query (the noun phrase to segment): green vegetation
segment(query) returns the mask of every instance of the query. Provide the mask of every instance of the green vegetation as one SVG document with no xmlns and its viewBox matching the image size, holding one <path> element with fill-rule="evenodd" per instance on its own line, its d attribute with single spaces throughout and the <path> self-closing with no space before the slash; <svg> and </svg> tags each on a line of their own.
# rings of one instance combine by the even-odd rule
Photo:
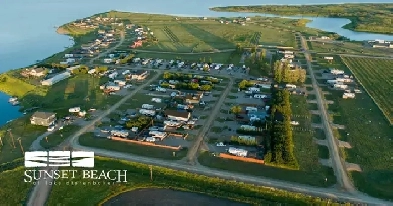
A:
<svg viewBox="0 0 393 206">
<path fill-rule="evenodd" d="M 12 96 L 22 97 L 27 93 L 35 89 L 35 86 L 30 84 L 26 82 L 9 75 L 10 74 L 5 73 L 4 74 L 0 74 L 0 91 Z"/>
<path fill-rule="evenodd" d="M 40 142 L 40 144 L 43 148 L 48 149 L 58 146 L 61 143 L 67 138 L 74 134 L 76 131 L 80 129 L 80 127 L 76 125 L 66 125 L 65 127 L 64 125 L 62 130 L 58 130 L 49 135 L 45 138 L 43 138 Z"/>
<path fill-rule="evenodd" d="M 393 64 L 393 60 L 389 59 L 378 59 L 366 58 L 346 57 L 342 57 L 344 62 L 355 76 L 359 82 L 374 100 L 386 117 L 390 124 L 393 124 L 393 108 L 392 104 L 393 100 L 392 88 L 393 84 L 392 80 L 393 78 L 393 73 L 391 69 L 391 65 Z"/>
<path fill-rule="evenodd" d="M 112 197 L 124 192 L 140 188 L 147 188 L 151 187 L 160 188 L 169 188 L 177 190 L 200 193 L 217 197 L 228 198 L 231 200 L 257 205 L 262 204 L 276 204 L 276 203 L 297 205 L 310 204 L 326 204 L 326 200 L 322 200 L 318 198 L 314 198 L 301 194 L 297 194 L 275 189 L 271 189 L 247 184 L 241 184 L 231 181 L 208 177 L 175 170 L 167 169 L 159 167 L 153 167 L 153 180 L 150 179 L 149 166 L 141 164 L 104 158 L 96 158 L 95 169 L 99 171 L 107 169 L 112 169 L 127 170 L 128 183 L 95 186 L 91 185 L 68 185 L 64 182 L 70 180 L 59 180 L 59 185 L 54 185 L 48 200 L 48 205 L 56 205 L 60 204 L 69 205 L 75 204 L 82 205 L 97 205 L 103 203 Z M 79 175 L 74 181 L 83 181 Z M 63 195 L 67 192 L 67 196 Z"/>
<path fill-rule="evenodd" d="M 309 49 L 313 51 L 314 52 L 327 53 L 327 52 L 339 54 L 337 53 L 344 53 L 361 54 L 367 56 L 382 56 L 389 55 L 393 54 L 393 51 L 390 49 L 378 48 L 374 48 L 367 46 L 366 46 L 364 42 L 357 42 L 353 41 L 349 42 L 332 42 L 324 41 L 326 42 L 311 41 L 307 41 Z M 324 55 L 327 56 L 329 55 Z"/>
<path fill-rule="evenodd" d="M 334 4 L 312 5 L 302 5 L 298 6 L 294 5 L 288 6 L 275 5 L 253 6 L 238 6 L 220 7 L 210 8 L 215 11 L 236 12 L 249 12 L 266 13 L 289 16 L 297 15 L 326 17 L 347 18 L 351 19 L 351 23 L 346 25 L 345 28 L 357 31 L 381 33 L 393 33 L 393 29 L 391 20 L 393 17 L 391 10 L 393 9 L 393 4 L 372 4 L 368 3 L 362 4 L 354 4 Z"/>
<path fill-rule="evenodd" d="M 393 149 L 392 140 L 393 128 L 386 120 L 386 118 L 374 102 L 367 93 L 357 94 L 355 99 L 342 99 L 342 91 L 329 90 L 329 99 L 334 101 L 334 104 L 328 104 L 328 110 L 332 115 L 333 123 L 345 125 L 345 130 L 340 130 L 335 132 L 335 136 L 339 139 L 344 141 L 348 141 L 352 147 L 351 149 L 342 149 L 343 155 L 347 162 L 355 163 L 360 165 L 362 172 L 350 172 L 356 187 L 361 191 L 373 196 L 381 198 L 392 199 L 393 195 L 391 191 L 393 185 L 392 181 L 393 173 L 391 169 L 393 166 L 391 159 L 393 156 Z M 338 57 L 334 67 L 349 71 Z"/>
<path fill-rule="evenodd" d="M 128 153 L 143 156 L 163 159 L 172 160 L 177 160 L 181 159 L 186 156 L 188 149 L 184 148 L 179 151 L 176 151 L 168 149 L 150 146 L 135 144 L 137 143 L 124 142 L 109 140 L 105 138 L 101 137 L 96 137 L 91 133 L 86 133 L 79 138 L 79 141 L 82 146 L 93 147 L 103 149 L 120 152 Z"/>
<path fill-rule="evenodd" d="M 25 205 L 31 188 L 33 187 L 32 183 L 24 183 L 23 180 L 24 167 L 19 166 L 15 166 L 7 169 L 0 172 L 0 181 L 2 186 L 0 190 L 1 205 Z M 4 165 L 0 165 L 1 168 Z"/>
<path fill-rule="evenodd" d="M 5 125 L 0 128 L 0 136 L 2 140 L 3 145 L 0 145 L 0 163 L 8 162 L 18 158 L 23 157 L 22 149 L 26 152 L 30 147 L 32 143 L 38 136 L 42 134 L 46 131 L 47 127 L 37 126 L 30 124 L 30 114 L 17 119 Z M 22 147 L 19 147 L 21 143 Z M 20 142 L 18 140 L 20 137 Z"/>
<path fill-rule="evenodd" d="M 293 151 L 293 143 L 292 128 L 290 123 L 292 114 L 290 103 L 290 93 L 286 90 L 276 90 L 273 88 L 272 96 L 271 117 L 271 121 L 269 122 L 270 132 L 270 139 L 267 140 L 266 149 L 267 147 L 267 153 L 265 156 L 265 161 L 268 163 L 280 165 L 285 165 L 291 167 L 298 168 L 298 164 L 294 156 Z"/>
<path fill-rule="evenodd" d="M 299 83 L 303 84 L 305 82 L 306 78 L 306 70 L 301 68 L 299 68 L 291 69 L 289 63 L 285 62 L 283 63 L 279 60 L 274 63 L 273 67 L 274 81 L 278 83 L 295 83 L 293 84 Z"/>
<path fill-rule="evenodd" d="M 256 47 L 252 47 L 251 49 L 251 53 L 250 57 L 245 60 L 245 62 L 244 62 L 247 67 L 250 68 L 249 74 L 255 76 L 265 76 L 269 74 L 271 70 L 270 59 L 269 60 L 266 56 L 267 51 L 265 49 L 257 50 Z"/>
</svg>

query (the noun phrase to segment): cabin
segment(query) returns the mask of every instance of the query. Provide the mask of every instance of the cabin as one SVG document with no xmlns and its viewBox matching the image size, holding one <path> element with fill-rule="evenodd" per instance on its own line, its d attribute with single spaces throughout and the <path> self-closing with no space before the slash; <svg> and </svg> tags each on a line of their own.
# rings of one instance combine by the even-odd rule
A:
<svg viewBox="0 0 393 206">
<path fill-rule="evenodd" d="M 56 119 L 55 114 L 56 113 L 46 112 L 41 112 L 37 111 L 32 115 L 30 119 L 30 123 L 34 125 L 47 126 L 52 125 Z"/>
</svg>

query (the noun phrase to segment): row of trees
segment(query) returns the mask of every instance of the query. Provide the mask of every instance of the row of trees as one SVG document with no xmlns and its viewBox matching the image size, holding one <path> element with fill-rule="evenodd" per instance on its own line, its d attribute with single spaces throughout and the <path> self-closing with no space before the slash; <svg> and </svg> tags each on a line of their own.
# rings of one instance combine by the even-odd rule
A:
<svg viewBox="0 0 393 206">
<path fill-rule="evenodd" d="M 120 64 L 122 64 L 131 63 L 133 58 L 135 57 L 135 54 L 130 54 L 126 56 L 120 56 L 119 61 L 120 59 Z"/>
<path fill-rule="evenodd" d="M 243 80 L 238 84 L 238 88 L 242 90 L 244 90 L 248 88 L 249 87 L 253 86 L 253 84 L 249 81 L 247 80 Z"/>
<path fill-rule="evenodd" d="M 175 87 L 177 89 L 193 90 L 210 91 L 212 90 L 213 87 L 214 86 L 209 84 L 201 85 L 197 83 L 192 83 L 194 82 L 188 83 L 183 82 L 176 84 Z M 170 86 L 170 84 L 168 83 L 162 83 L 160 86 L 164 88 L 169 88 Z"/>
<path fill-rule="evenodd" d="M 128 128 L 137 127 L 140 129 L 142 129 L 146 127 L 152 122 L 152 119 L 153 118 L 142 115 L 131 119 L 126 123 L 126 127 Z"/>
<path fill-rule="evenodd" d="M 266 55 L 267 53 L 265 49 L 261 49 L 260 51 L 256 51 L 256 47 L 252 47 L 250 57 L 246 59 L 245 63 L 247 64 L 245 65 L 250 65 L 250 67 L 251 69 L 260 70 L 263 72 L 261 73 L 268 74 L 270 71 L 270 59 L 266 58 Z"/>
<path fill-rule="evenodd" d="M 164 72 L 163 77 L 166 80 L 173 80 L 184 81 L 194 79 L 193 75 L 192 74 L 174 73 L 168 72 Z M 218 79 L 207 76 L 202 77 L 204 78 L 198 78 L 196 79 L 202 80 L 209 81 L 214 84 L 216 84 L 220 82 L 220 80 Z"/>
<path fill-rule="evenodd" d="M 230 140 L 231 143 L 237 145 L 255 146 L 257 145 L 257 143 L 255 139 L 253 140 L 245 139 L 241 138 L 238 136 L 232 136 Z"/>
<path fill-rule="evenodd" d="M 290 94 L 287 90 L 280 90 L 273 88 L 272 96 L 271 117 L 269 123 L 270 134 L 270 138 L 267 138 L 267 153 L 265 157 L 265 162 L 271 163 L 293 167 L 298 167 L 298 164 L 294 156 L 293 151 L 293 137 L 291 125 L 290 123 L 291 119 Z"/>
<path fill-rule="evenodd" d="M 295 69 L 290 68 L 290 64 L 287 62 L 282 62 L 278 60 L 274 63 L 273 67 L 274 81 L 278 83 L 294 83 L 292 84 L 300 83 L 304 83 L 306 79 L 306 70 L 301 68 L 293 68 Z"/>
</svg>

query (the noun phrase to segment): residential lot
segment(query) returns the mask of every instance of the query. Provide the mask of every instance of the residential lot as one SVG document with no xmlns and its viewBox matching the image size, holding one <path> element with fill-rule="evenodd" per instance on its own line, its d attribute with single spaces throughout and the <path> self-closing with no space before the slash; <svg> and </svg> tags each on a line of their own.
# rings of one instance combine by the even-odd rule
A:
<svg viewBox="0 0 393 206">
<path fill-rule="evenodd" d="M 209 115 L 210 111 L 218 99 L 216 95 L 220 95 L 220 91 L 215 91 L 226 87 L 227 80 L 220 79 L 209 76 L 165 72 L 160 80 L 154 81 L 151 85 L 144 88 L 133 98 L 128 100 L 99 124 L 94 131 L 94 137 L 90 134 L 80 143 L 87 145 L 113 149 L 120 151 L 126 151 L 126 145 L 131 145 L 129 152 L 135 154 L 170 159 L 180 159 L 184 156 L 188 148 L 204 123 L 202 119 Z M 126 69 L 120 69 L 116 71 L 121 74 L 115 79 L 120 79 Z M 113 91 L 115 95 L 120 95 L 120 91 Z M 159 151 L 153 152 L 148 152 L 156 149 Z M 123 146 L 115 146 L 123 144 Z"/>
</svg>

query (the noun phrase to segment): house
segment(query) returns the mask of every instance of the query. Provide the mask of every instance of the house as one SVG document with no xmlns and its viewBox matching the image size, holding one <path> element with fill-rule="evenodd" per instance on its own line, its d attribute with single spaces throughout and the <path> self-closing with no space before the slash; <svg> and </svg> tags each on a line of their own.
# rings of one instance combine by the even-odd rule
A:
<svg viewBox="0 0 393 206">
<path fill-rule="evenodd" d="M 134 71 L 131 75 L 131 79 L 141 80 L 145 79 L 148 75 L 148 71 L 141 70 L 138 70 Z"/>
<path fill-rule="evenodd" d="M 189 112 L 185 112 L 174 110 L 165 110 L 165 112 L 164 112 L 168 119 L 176 121 L 188 121 L 190 119 L 191 115 L 191 113 Z"/>
<path fill-rule="evenodd" d="M 60 81 L 70 77 L 72 75 L 68 72 L 65 72 L 61 73 L 49 79 L 47 79 L 41 82 L 42 85 L 46 86 L 50 86 Z"/>
<path fill-rule="evenodd" d="M 192 95 L 186 95 L 184 98 L 184 102 L 187 104 L 199 104 L 200 100 L 201 99 L 199 95 L 194 95 L 196 96 Z"/>
<path fill-rule="evenodd" d="M 43 68 L 33 68 L 31 69 L 27 69 L 22 71 L 21 74 L 22 76 L 27 77 L 33 76 L 36 77 L 41 77 L 45 75 L 45 69 Z"/>
<path fill-rule="evenodd" d="M 37 111 L 31 116 L 30 120 L 31 124 L 35 125 L 48 126 L 54 123 L 55 119 L 56 119 L 55 114 L 56 113 L 44 112 L 40 112 Z"/>
</svg>

